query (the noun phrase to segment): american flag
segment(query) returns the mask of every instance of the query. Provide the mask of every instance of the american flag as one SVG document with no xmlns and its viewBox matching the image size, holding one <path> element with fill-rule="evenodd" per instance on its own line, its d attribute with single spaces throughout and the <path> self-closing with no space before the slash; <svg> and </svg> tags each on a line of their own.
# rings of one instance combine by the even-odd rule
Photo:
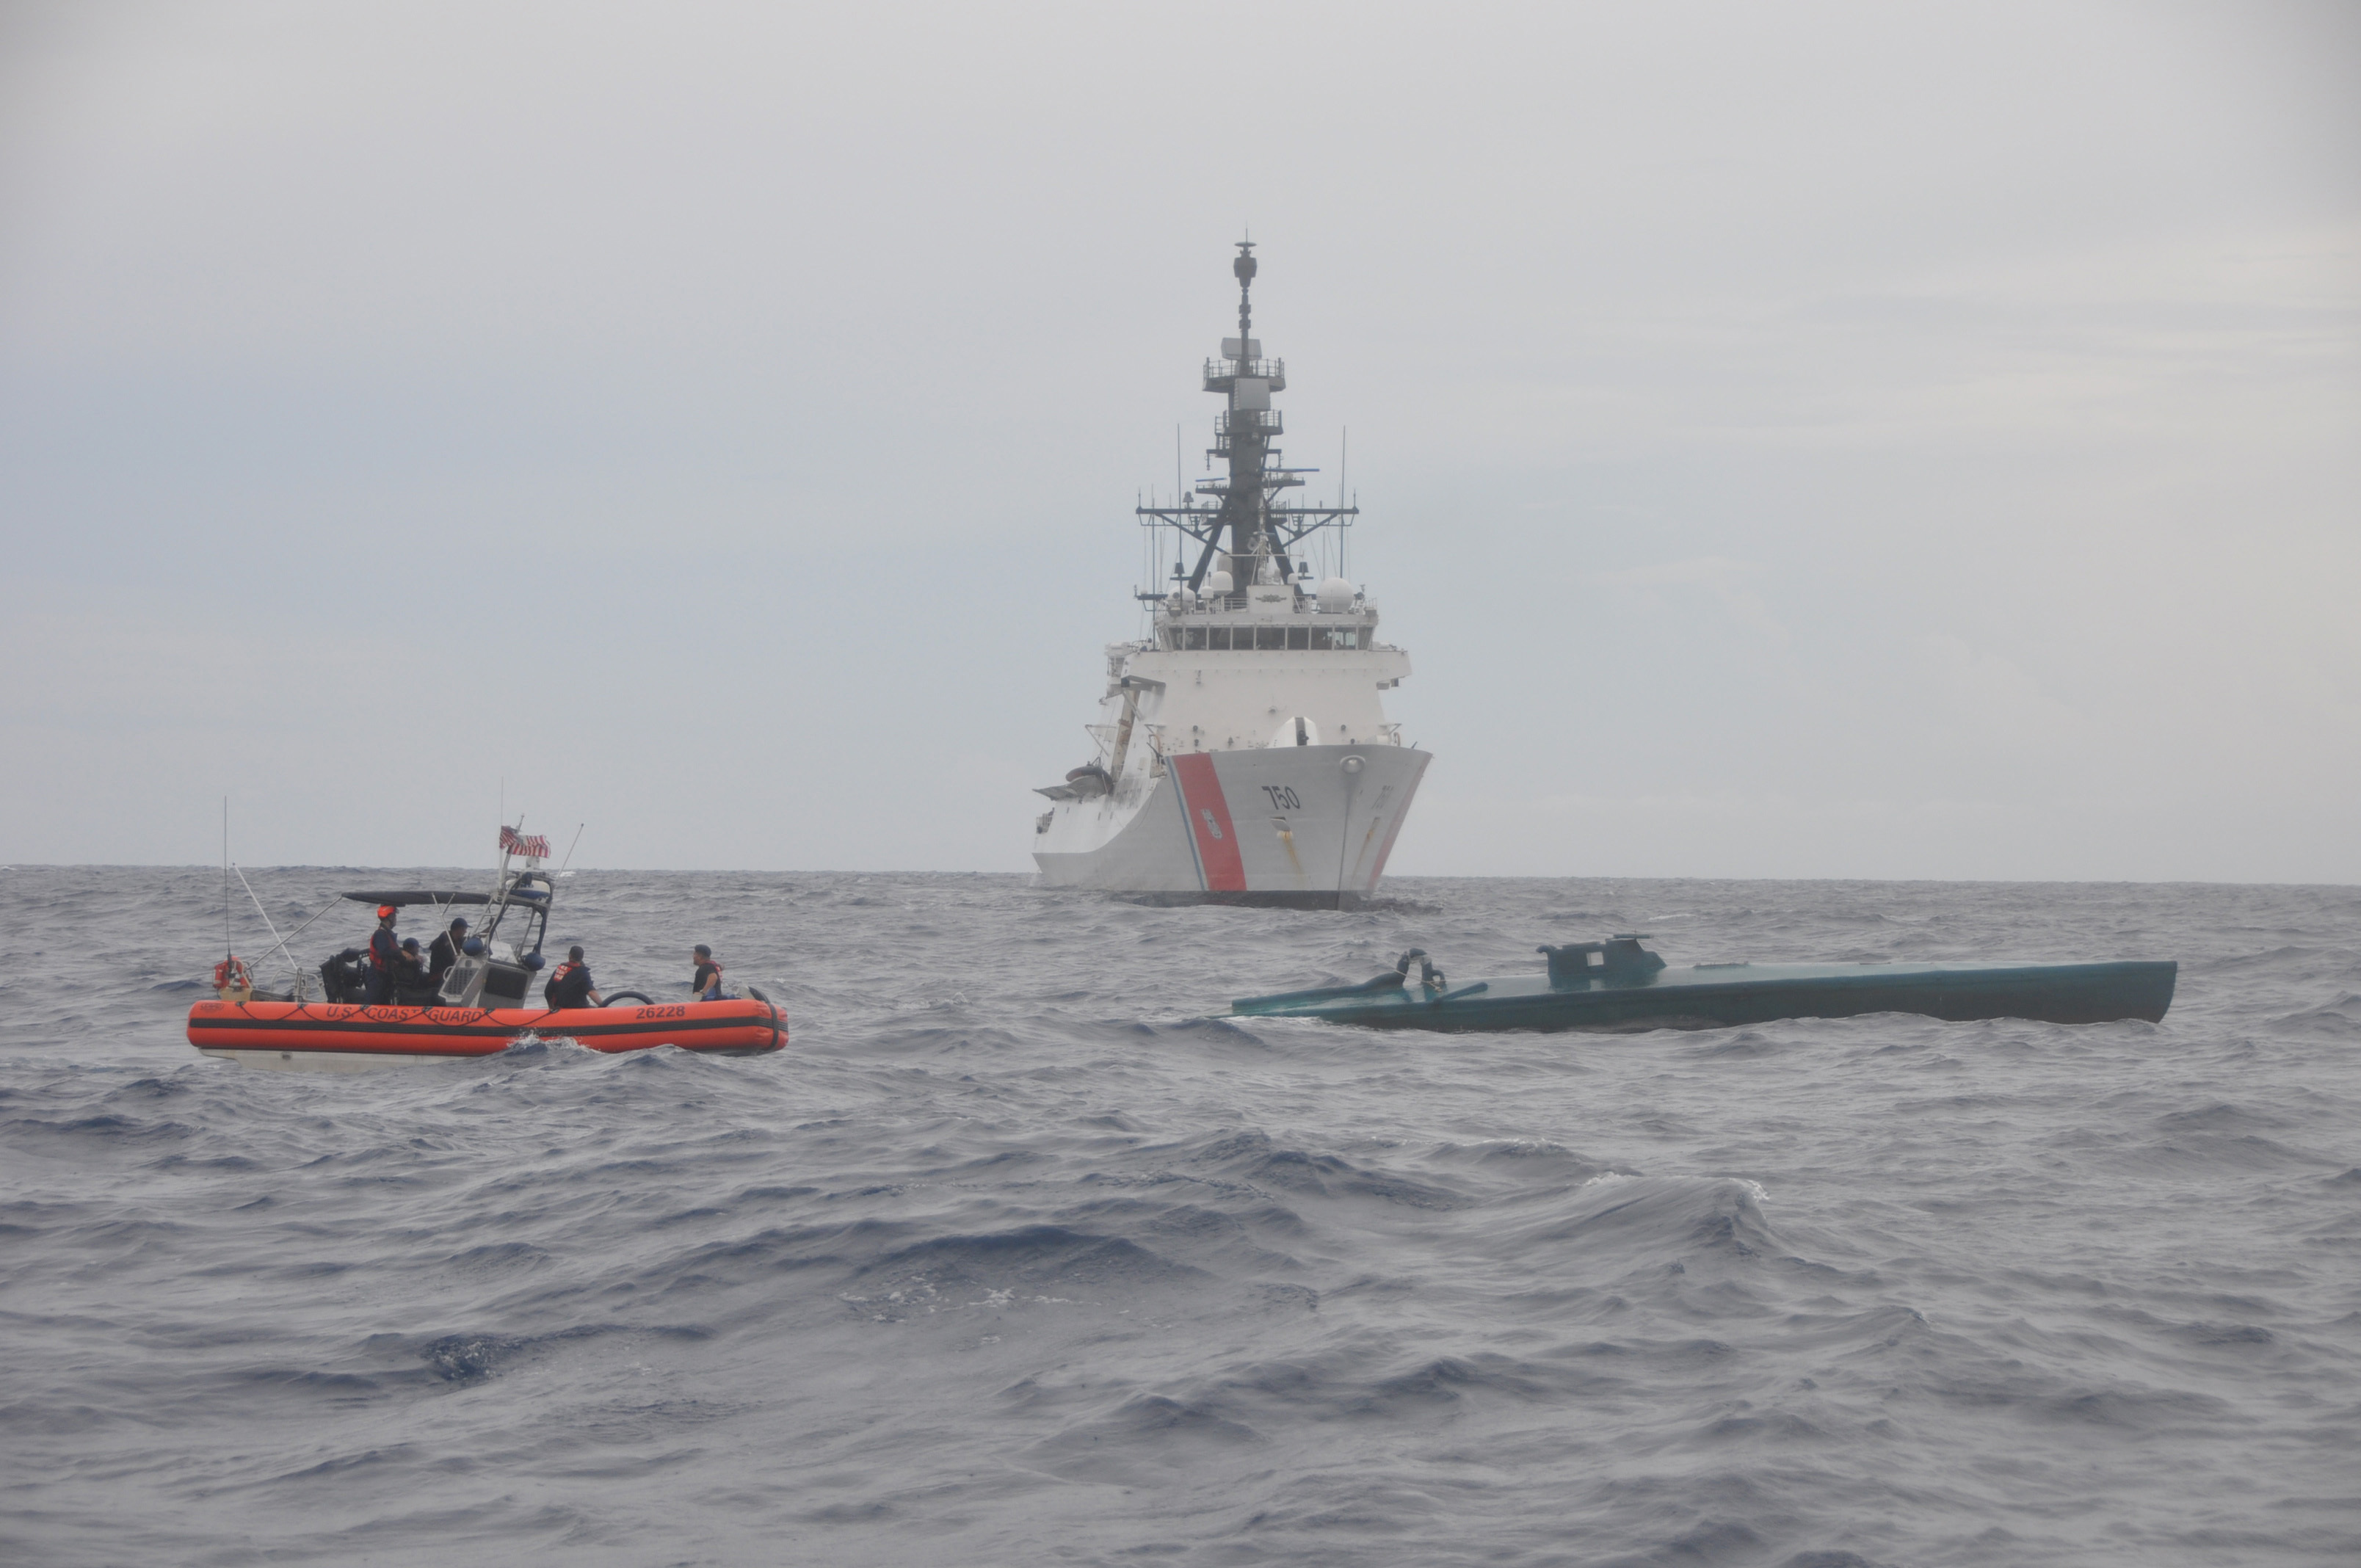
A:
<svg viewBox="0 0 2361 1568">
<path fill-rule="evenodd" d="M 544 836 L 527 836 L 520 834 L 512 828 L 503 825 L 500 829 L 500 847 L 504 853 L 514 853 L 535 859 L 545 859 L 550 853 L 549 840 Z"/>
</svg>

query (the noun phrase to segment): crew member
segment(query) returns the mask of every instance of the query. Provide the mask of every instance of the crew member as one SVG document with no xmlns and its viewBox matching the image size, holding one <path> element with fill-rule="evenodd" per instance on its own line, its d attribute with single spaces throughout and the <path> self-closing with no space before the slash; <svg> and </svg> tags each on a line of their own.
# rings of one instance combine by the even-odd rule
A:
<svg viewBox="0 0 2361 1568">
<path fill-rule="evenodd" d="M 371 936 L 368 948 L 369 967 L 364 1000 L 368 1005 L 394 1001 L 394 988 L 401 958 L 400 940 L 395 930 L 397 906 L 388 905 L 378 907 L 379 925 Z"/>
<path fill-rule="evenodd" d="M 429 947 L 428 977 L 438 982 L 445 972 L 454 965 L 463 950 L 468 923 L 463 918 L 455 918 L 446 932 L 438 936 Z"/>
<path fill-rule="evenodd" d="M 693 963 L 697 966 L 690 985 L 693 1001 L 717 1001 L 722 999 L 722 968 L 713 960 L 709 946 L 699 944 L 693 948 Z"/>
<path fill-rule="evenodd" d="M 398 986 L 417 987 L 426 983 L 427 972 L 423 956 L 416 938 L 404 938 L 401 943 L 400 961 L 396 972 Z"/>
<path fill-rule="evenodd" d="M 544 1001 L 553 1010 L 604 1005 L 603 997 L 593 988 L 591 975 L 584 962 L 585 951 L 580 945 L 569 947 L 566 961 L 555 969 L 544 988 Z"/>
</svg>

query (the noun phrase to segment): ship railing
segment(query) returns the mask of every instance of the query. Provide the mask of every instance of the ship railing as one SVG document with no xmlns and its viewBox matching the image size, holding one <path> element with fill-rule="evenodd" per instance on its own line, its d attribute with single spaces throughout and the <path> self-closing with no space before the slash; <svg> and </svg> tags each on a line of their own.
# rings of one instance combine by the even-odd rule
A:
<svg viewBox="0 0 2361 1568">
<path fill-rule="evenodd" d="M 1235 432 L 1253 430 L 1268 436 L 1283 435 L 1281 411 L 1275 409 L 1257 410 L 1225 410 L 1217 414 L 1215 427 L 1217 437 L 1226 437 Z"/>
<path fill-rule="evenodd" d="M 1283 358 L 1264 360 L 1238 360 L 1224 358 L 1210 358 L 1203 363 L 1205 390 L 1225 392 L 1231 390 L 1235 381 L 1241 378 L 1262 378 L 1271 382 L 1270 390 L 1276 392 L 1285 390 L 1285 367 Z"/>
<path fill-rule="evenodd" d="M 1297 578 L 1293 586 L 1297 589 L 1285 613 L 1339 622 L 1348 621 L 1376 626 L 1379 606 L 1373 600 L 1359 597 L 1345 610 L 1326 610 L 1320 607 L 1315 589 L 1309 578 Z M 1141 592 L 1136 596 L 1142 601 L 1159 606 L 1159 614 L 1164 617 L 1220 614 L 1225 611 L 1243 611 L 1248 608 L 1248 592 L 1239 589 L 1224 595 L 1201 591 L 1193 600 L 1176 608 L 1168 595 Z"/>
</svg>

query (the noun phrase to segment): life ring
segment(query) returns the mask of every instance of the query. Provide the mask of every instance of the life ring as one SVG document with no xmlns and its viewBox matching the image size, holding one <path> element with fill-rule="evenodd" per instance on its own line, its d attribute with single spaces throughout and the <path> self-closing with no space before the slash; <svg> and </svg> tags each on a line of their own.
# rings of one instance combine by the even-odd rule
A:
<svg viewBox="0 0 2361 1568">
<path fill-rule="evenodd" d="M 251 998 L 253 987 L 249 970 L 243 960 L 232 955 L 216 964 L 214 972 L 214 984 L 220 998 L 225 1001 L 242 1001 Z"/>
</svg>

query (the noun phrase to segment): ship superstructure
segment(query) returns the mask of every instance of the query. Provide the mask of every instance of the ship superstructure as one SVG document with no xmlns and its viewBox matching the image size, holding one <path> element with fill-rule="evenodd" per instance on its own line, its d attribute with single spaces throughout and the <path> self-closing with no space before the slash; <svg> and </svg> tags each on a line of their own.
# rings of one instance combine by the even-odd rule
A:
<svg viewBox="0 0 2361 1568">
<path fill-rule="evenodd" d="M 1208 460 L 1221 467 L 1169 507 L 1138 507 L 1141 523 L 1196 548 L 1194 565 L 1177 560 L 1169 592 L 1141 596 L 1153 607 L 1148 637 L 1107 648 L 1107 685 L 1092 734 L 1097 754 L 1041 793 L 1052 805 L 1037 818 L 1034 850 L 1045 884 L 1223 902 L 1347 907 L 1375 890 L 1430 755 L 1403 743 L 1379 696 L 1411 673 L 1408 653 L 1378 641 L 1378 608 L 1341 574 L 1317 576 L 1304 548 L 1322 531 L 1337 540 L 1358 514 L 1340 488 L 1334 507 L 1316 507 L 1290 498 L 1309 470 L 1287 468 L 1275 444 L 1283 423 L 1270 399 L 1287 386 L 1284 360 L 1264 358 L 1252 331 L 1251 286 L 1257 269 L 1251 242 L 1240 242 L 1233 271 L 1240 286 L 1238 331 L 1204 367 L 1203 389 L 1224 399 Z"/>
</svg>

